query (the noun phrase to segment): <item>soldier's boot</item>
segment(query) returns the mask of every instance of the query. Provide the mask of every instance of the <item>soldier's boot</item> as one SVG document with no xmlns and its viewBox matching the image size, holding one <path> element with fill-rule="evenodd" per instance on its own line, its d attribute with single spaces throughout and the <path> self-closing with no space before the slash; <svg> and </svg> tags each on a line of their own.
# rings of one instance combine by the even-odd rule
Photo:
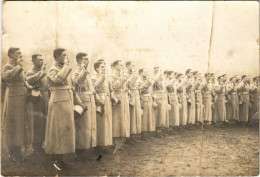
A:
<svg viewBox="0 0 260 177">
<path fill-rule="evenodd" d="M 75 166 L 75 154 L 73 153 L 69 153 L 71 154 L 59 154 L 57 157 L 59 164 L 61 167 L 62 168 L 69 168 Z"/>
<path fill-rule="evenodd" d="M 19 163 L 23 161 L 24 159 L 21 152 L 21 146 L 9 146 L 9 158 L 11 162 L 17 162 Z"/>
<path fill-rule="evenodd" d="M 34 154 L 37 154 L 35 155 L 40 154 L 44 154 L 44 150 L 42 146 L 42 143 L 34 143 L 33 146 L 33 150 Z"/>
<path fill-rule="evenodd" d="M 75 157 L 75 161 L 83 161 L 87 159 L 86 152 L 86 150 L 84 149 L 76 149 Z"/>
<path fill-rule="evenodd" d="M 33 145 L 31 144 L 29 144 L 25 146 L 25 155 L 26 159 L 31 159 L 33 152 Z"/>
</svg>

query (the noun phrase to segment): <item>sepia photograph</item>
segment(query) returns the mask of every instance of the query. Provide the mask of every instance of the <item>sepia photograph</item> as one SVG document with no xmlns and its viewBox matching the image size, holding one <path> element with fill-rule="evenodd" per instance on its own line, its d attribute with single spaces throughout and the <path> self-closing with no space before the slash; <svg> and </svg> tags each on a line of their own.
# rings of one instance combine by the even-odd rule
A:
<svg viewBox="0 0 260 177">
<path fill-rule="evenodd" d="M 259 1 L 2 1 L 1 77 L 1 175 L 6 176 L 223 176 L 259 176 L 259 94 L 260 90 L 259 43 Z"/>
</svg>

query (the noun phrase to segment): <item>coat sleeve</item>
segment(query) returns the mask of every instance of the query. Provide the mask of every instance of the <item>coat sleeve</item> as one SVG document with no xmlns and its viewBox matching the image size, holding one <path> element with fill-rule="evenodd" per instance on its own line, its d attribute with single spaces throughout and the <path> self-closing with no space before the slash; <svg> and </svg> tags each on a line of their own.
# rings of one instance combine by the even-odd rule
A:
<svg viewBox="0 0 260 177">
<path fill-rule="evenodd" d="M 99 76 L 96 80 L 94 86 L 98 86 L 99 87 L 103 85 L 101 84 L 103 84 L 105 80 L 105 76 Z M 94 83 L 94 82 L 93 81 L 93 83 Z"/>
<path fill-rule="evenodd" d="M 180 82 L 177 86 L 177 90 L 179 93 L 183 91 L 183 87 L 182 89 L 183 86 Z"/>
<path fill-rule="evenodd" d="M 252 84 L 251 86 L 250 84 L 250 93 L 257 93 L 257 87 L 256 86 Z"/>
<path fill-rule="evenodd" d="M 30 72 L 29 71 L 27 72 L 26 73 L 25 77 L 29 85 L 30 84 L 32 86 L 38 85 L 37 84 L 40 80 L 46 76 L 46 73 L 42 71 L 36 73 Z"/>
<path fill-rule="evenodd" d="M 201 85 L 201 89 L 204 93 L 206 90 L 207 83 L 206 85 L 206 83 L 202 83 Z"/>
<path fill-rule="evenodd" d="M 237 88 L 239 92 L 240 91 L 244 91 L 245 89 L 245 85 L 242 81 L 241 83 L 239 83 Z"/>
<path fill-rule="evenodd" d="M 117 79 L 113 78 L 113 75 L 110 79 L 110 85 L 112 90 L 120 89 L 127 80 L 127 79 L 128 78 L 123 75 L 121 76 Z"/>
<path fill-rule="evenodd" d="M 83 84 L 85 79 L 88 74 L 88 71 L 87 70 L 83 70 L 79 72 L 75 72 L 73 76 L 73 82 L 76 84 Z"/>
<path fill-rule="evenodd" d="M 132 74 L 128 80 L 127 83 L 128 88 L 131 89 L 135 86 L 136 82 L 137 82 L 138 76 L 137 74 Z"/>
<path fill-rule="evenodd" d="M 193 84 L 189 83 L 186 88 L 186 91 L 190 91 L 192 89 L 192 85 Z"/>
<path fill-rule="evenodd" d="M 220 94 L 221 93 L 222 93 L 223 86 L 219 85 L 215 85 L 214 89 L 216 93 Z"/>
<path fill-rule="evenodd" d="M 73 90 L 74 104 L 75 105 L 81 105 L 83 107 L 84 104 L 82 103 L 80 98 L 78 94 L 75 90 Z"/>
<path fill-rule="evenodd" d="M 233 90 L 234 90 L 231 84 L 227 84 L 226 86 L 226 90 L 229 95 Z"/>
<path fill-rule="evenodd" d="M 154 82 L 156 83 L 160 81 L 162 76 L 161 73 L 158 73 L 154 78 Z"/>
<path fill-rule="evenodd" d="M 17 65 L 17 66 L 13 68 L 13 67 L 9 65 L 5 65 L 3 69 L 3 80 L 8 81 L 10 81 L 19 75 L 22 71 L 23 70 L 21 66 L 19 65 Z"/>
<path fill-rule="evenodd" d="M 172 87 L 174 83 L 174 80 L 173 79 L 168 82 L 166 82 L 166 87 Z"/>
<path fill-rule="evenodd" d="M 54 68 L 52 68 L 49 70 L 48 77 L 51 81 L 58 84 L 62 84 L 66 79 L 71 71 L 71 68 L 69 66 L 65 65 L 64 66 L 61 70 L 58 70 Z"/>
<path fill-rule="evenodd" d="M 140 90 L 149 89 L 149 88 L 152 84 L 152 81 L 148 80 L 146 80 L 146 81 L 142 83 L 141 81 L 139 84 L 139 88 Z"/>
<path fill-rule="evenodd" d="M 200 83 L 197 81 L 196 81 L 193 87 L 195 89 L 193 90 L 198 90 L 200 86 Z"/>
</svg>

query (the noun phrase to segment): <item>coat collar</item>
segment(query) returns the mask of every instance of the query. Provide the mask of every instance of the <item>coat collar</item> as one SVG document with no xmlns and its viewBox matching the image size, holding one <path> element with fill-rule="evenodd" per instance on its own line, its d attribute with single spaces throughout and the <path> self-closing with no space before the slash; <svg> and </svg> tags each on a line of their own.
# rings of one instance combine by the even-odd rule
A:
<svg viewBox="0 0 260 177">
<path fill-rule="evenodd" d="M 10 59 L 8 63 L 15 66 L 17 65 L 17 60 L 13 59 Z"/>
<path fill-rule="evenodd" d="M 38 66 L 34 66 L 33 69 L 35 71 L 40 71 L 41 69 L 42 68 Z"/>
<path fill-rule="evenodd" d="M 62 64 L 57 62 L 56 61 L 54 65 L 59 68 L 61 68 L 59 69 L 63 68 L 64 64 Z"/>
</svg>

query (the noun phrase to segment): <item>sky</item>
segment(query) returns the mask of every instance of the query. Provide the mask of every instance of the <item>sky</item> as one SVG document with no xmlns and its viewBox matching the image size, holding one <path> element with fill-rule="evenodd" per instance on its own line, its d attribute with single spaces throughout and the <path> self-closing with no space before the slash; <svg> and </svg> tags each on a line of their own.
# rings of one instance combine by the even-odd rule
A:
<svg viewBox="0 0 260 177">
<path fill-rule="evenodd" d="M 109 65 L 113 60 L 135 61 L 137 68 L 146 67 L 151 70 L 154 66 L 159 66 L 163 69 L 185 72 L 188 68 L 202 72 L 214 72 L 218 75 L 225 73 L 229 76 L 236 74 L 240 75 L 245 74 L 252 76 L 259 75 L 259 45 L 256 40 L 259 39 L 259 4 L 255 1 L 243 1 L 235 2 L 219 1 L 215 2 L 209 1 L 182 1 L 178 2 L 138 1 L 118 2 L 100 1 L 84 2 L 76 1 L 41 2 L 4 2 L 3 7 L 2 63 L 6 62 L 7 58 L 6 53 L 10 46 L 21 47 L 28 70 L 31 66 L 31 55 L 35 53 L 42 53 L 49 67 L 54 60 L 52 56 L 53 49 L 57 47 L 67 48 L 74 67 L 76 63 L 75 57 L 78 52 L 87 52 L 91 62 L 91 69 L 96 59 L 104 58 Z"/>
</svg>

